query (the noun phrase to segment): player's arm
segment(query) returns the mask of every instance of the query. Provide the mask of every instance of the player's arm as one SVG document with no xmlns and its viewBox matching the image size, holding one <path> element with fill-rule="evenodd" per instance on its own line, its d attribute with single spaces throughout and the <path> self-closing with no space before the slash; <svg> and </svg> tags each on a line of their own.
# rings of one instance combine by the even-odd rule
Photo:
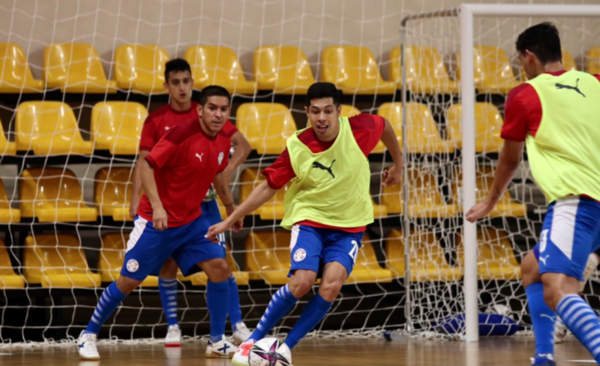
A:
<svg viewBox="0 0 600 366">
<path fill-rule="evenodd" d="M 150 153 L 148 152 L 150 151 L 144 150 L 140 152 L 134 168 L 132 194 L 129 211 L 130 218 L 135 218 L 140 201 L 140 197 L 142 188 L 141 174 L 140 174 L 142 162 L 145 161 L 146 156 Z"/>
<path fill-rule="evenodd" d="M 466 219 L 471 222 L 474 222 L 490 213 L 494 208 L 511 182 L 513 177 L 521 162 L 525 143 L 521 141 L 506 140 L 503 147 L 498 161 L 493 184 L 488 195 L 483 202 L 477 204 L 467 212 Z"/>
<path fill-rule="evenodd" d="M 390 186 L 398 184 L 401 180 L 403 165 L 403 159 L 402 154 L 395 131 L 388 120 L 384 118 L 385 127 L 380 139 L 386 147 L 393 160 L 394 164 L 390 169 L 384 171 L 384 179 L 383 186 Z"/>
<path fill-rule="evenodd" d="M 213 180 L 213 184 L 219 197 L 225 206 L 228 217 L 232 215 L 232 214 L 236 209 L 235 203 L 229 187 L 229 183 L 225 176 L 225 171 L 217 174 Z M 235 230 L 238 231 L 242 228 L 243 224 L 243 216 L 234 223 Z"/>
<path fill-rule="evenodd" d="M 155 229 L 161 231 L 167 228 L 167 214 L 160 199 L 154 175 L 154 170 L 147 159 L 142 159 L 140 166 L 140 172 L 141 182 L 153 210 L 153 224 Z"/>
<path fill-rule="evenodd" d="M 226 168 L 223 173 L 226 183 L 230 183 L 233 172 L 246 160 L 249 155 L 251 151 L 251 147 L 248 141 L 241 132 L 237 131 L 231 136 L 231 141 L 235 147 L 235 150 Z"/>
</svg>

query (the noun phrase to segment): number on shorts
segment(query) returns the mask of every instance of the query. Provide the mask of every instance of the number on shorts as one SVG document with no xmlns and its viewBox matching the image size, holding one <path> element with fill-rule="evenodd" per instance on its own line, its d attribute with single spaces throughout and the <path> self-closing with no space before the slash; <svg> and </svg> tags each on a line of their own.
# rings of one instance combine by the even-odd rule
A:
<svg viewBox="0 0 600 366">
<path fill-rule="evenodd" d="M 349 254 L 352 258 L 354 263 L 356 262 L 359 248 L 358 242 L 356 240 L 352 240 L 353 247 Z"/>
</svg>

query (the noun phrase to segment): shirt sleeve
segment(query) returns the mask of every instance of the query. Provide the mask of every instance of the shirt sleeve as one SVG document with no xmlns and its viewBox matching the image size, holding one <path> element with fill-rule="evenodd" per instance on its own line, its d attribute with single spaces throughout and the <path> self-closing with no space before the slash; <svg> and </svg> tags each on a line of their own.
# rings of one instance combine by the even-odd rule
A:
<svg viewBox="0 0 600 366">
<path fill-rule="evenodd" d="M 178 149 L 179 145 L 175 144 L 168 139 L 162 138 L 152 149 L 146 157 L 146 159 L 149 163 L 154 169 L 163 167 L 168 164 L 169 160 L 175 155 Z M 172 132 L 170 131 L 166 136 L 167 136 Z"/>
<path fill-rule="evenodd" d="M 237 132 L 238 132 L 238 130 L 229 119 L 225 122 L 225 124 L 221 130 L 221 132 L 225 137 L 230 138 Z"/>
<path fill-rule="evenodd" d="M 508 95 L 505 107 L 505 120 L 501 132 L 501 138 L 519 142 L 525 141 L 528 130 L 528 115 L 524 101 L 525 89 L 532 86 L 525 83 L 513 89 Z"/>
<path fill-rule="evenodd" d="M 368 156 L 371 152 L 378 144 L 385 128 L 385 119 L 380 116 L 368 114 L 361 114 L 349 118 L 350 125 L 354 136 L 357 143 L 363 153 Z"/>
<path fill-rule="evenodd" d="M 142 151 L 142 150 L 151 151 L 158 141 L 156 137 L 153 120 L 149 117 L 147 117 L 144 123 L 141 135 L 139 150 Z"/>
<path fill-rule="evenodd" d="M 270 188 L 277 190 L 283 187 L 292 179 L 296 177 L 296 175 L 293 169 L 288 151 L 286 148 L 282 153 L 276 160 L 272 165 L 265 169 L 262 173 L 264 177 L 265 177 Z"/>
</svg>

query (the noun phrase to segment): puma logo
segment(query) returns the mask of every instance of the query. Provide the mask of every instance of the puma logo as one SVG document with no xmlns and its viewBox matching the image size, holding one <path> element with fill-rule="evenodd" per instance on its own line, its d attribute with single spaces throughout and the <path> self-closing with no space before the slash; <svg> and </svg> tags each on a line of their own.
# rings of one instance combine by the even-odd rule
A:
<svg viewBox="0 0 600 366">
<path fill-rule="evenodd" d="M 319 162 L 314 161 L 312 166 L 313 170 L 315 168 L 327 171 L 332 177 L 334 180 L 335 178 L 335 176 L 332 170 L 332 167 L 336 160 L 335 158 L 332 162 L 330 167 L 327 167 L 323 165 Z"/>
<path fill-rule="evenodd" d="M 557 319 L 555 318 L 557 317 L 546 314 L 542 313 L 541 315 L 540 313 L 540 317 L 545 317 L 549 319 L 554 322 Z"/>
<path fill-rule="evenodd" d="M 196 153 L 195 156 L 200 160 L 198 161 L 202 162 L 202 159 L 203 153 L 201 154 Z"/>
<path fill-rule="evenodd" d="M 571 86 L 557 83 L 555 85 L 557 89 L 566 89 L 573 90 L 581 95 L 585 98 L 586 97 L 584 93 L 583 93 L 579 90 L 578 85 L 580 79 L 578 78 L 575 86 Z"/>
<path fill-rule="evenodd" d="M 548 265 L 547 264 L 546 262 L 550 255 L 548 255 L 545 257 L 540 256 L 539 259 L 542 263 L 543 262 L 544 265 Z"/>
</svg>

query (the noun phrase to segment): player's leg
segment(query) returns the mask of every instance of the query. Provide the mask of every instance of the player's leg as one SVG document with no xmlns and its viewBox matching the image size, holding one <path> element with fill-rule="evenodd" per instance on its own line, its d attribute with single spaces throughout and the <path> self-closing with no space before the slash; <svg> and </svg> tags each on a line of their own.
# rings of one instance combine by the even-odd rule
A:
<svg viewBox="0 0 600 366">
<path fill-rule="evenodd" d="M 177 316 L 177 273 L 178 267 L 176 262 L 170 257 L 163 265 L 160 270 L 159 279 L 159 292 L 164 313 L 168 324 L 168 328 L 164 343 L 166 347 L 179 347 L 181 344 L 181 331 L 179 327 Z"/>
</svg>

